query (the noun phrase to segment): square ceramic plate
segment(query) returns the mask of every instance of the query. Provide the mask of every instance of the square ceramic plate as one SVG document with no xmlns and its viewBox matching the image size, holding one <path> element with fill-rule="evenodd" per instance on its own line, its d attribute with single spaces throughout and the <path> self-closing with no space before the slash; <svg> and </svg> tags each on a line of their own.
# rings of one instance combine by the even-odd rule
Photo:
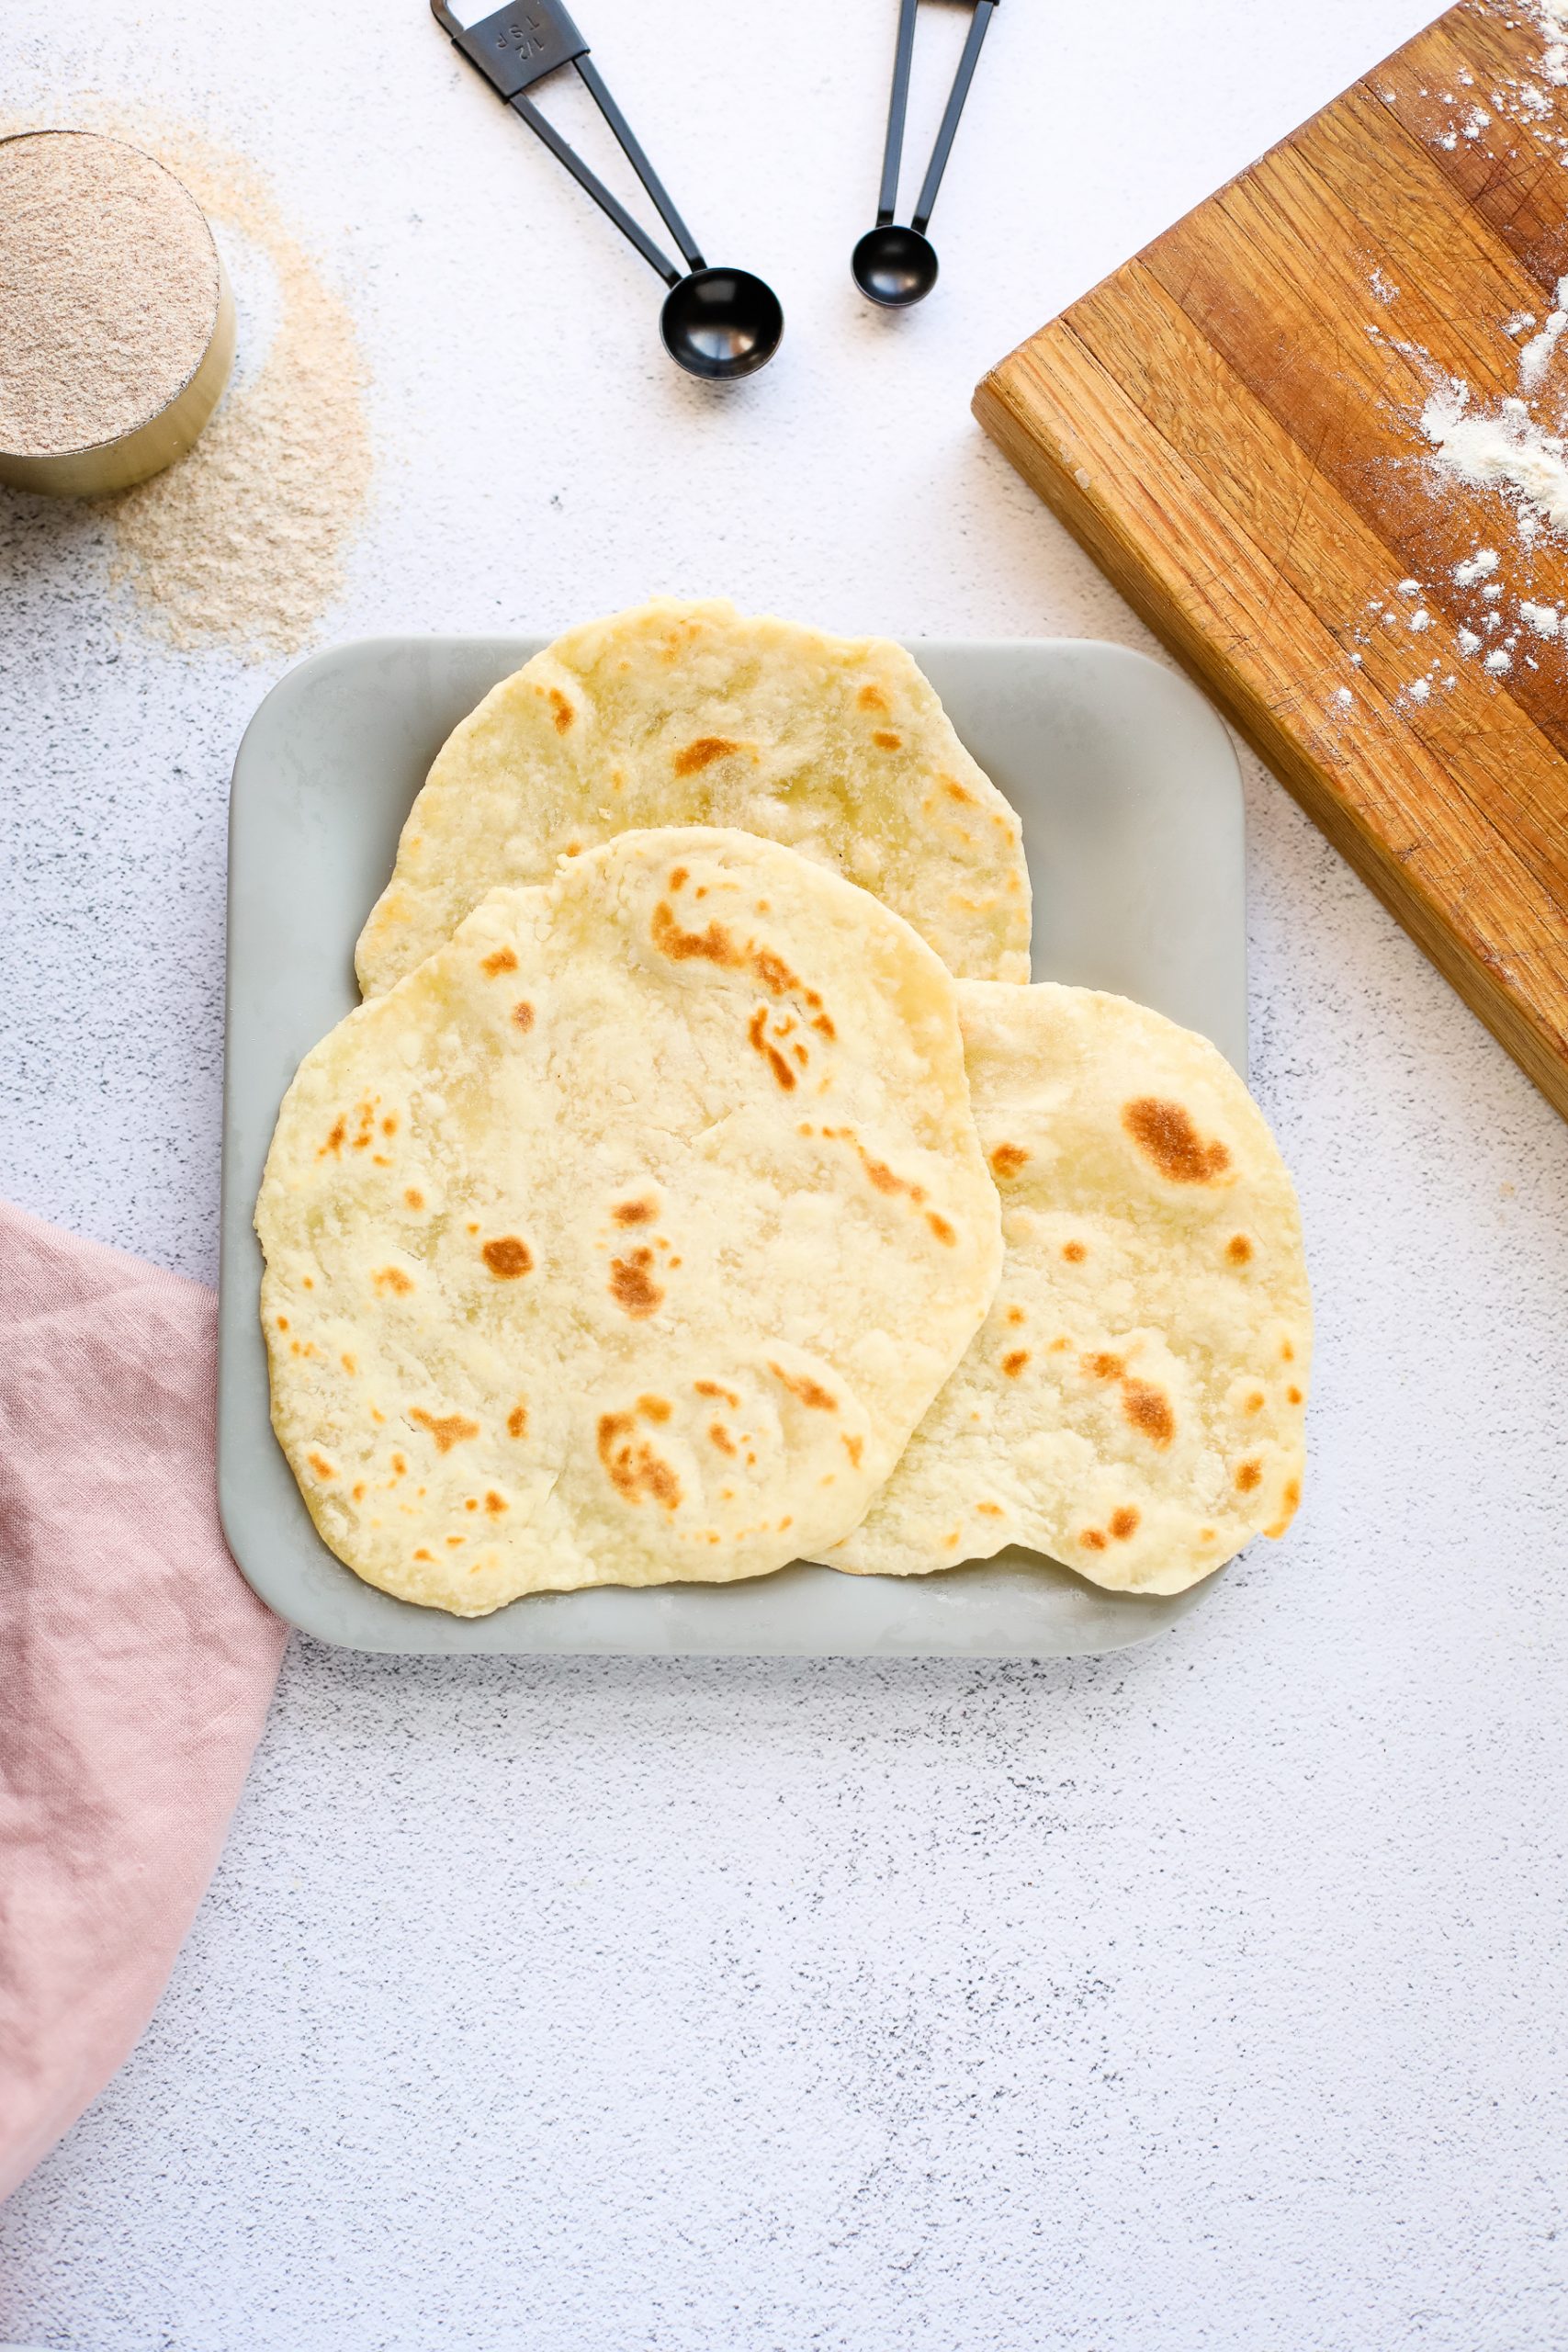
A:
<svg viewBox="0 0 1568 2352">
<path fill-rule="evenodd" d="M 303 1055 L 357 1002 L 352 952 L 365 916 L 388 878 L 402 821 L 438 747 L 457 720 L 544 639 L 407 638 L 349 643 L 306 661 L 268 694 L 242 741 L 231 792 L 220 1362 L 219 1479 L 222 1521 L 235 1558 L 272 1609 L 321 1639 L 366 1650 L 412 1653 L 1051 1656 L 1107 1650 L 1148 1637 L 1214 1590 L 1215 1578 L 1173 1599 L 1108 1594 L 1036 1555 L 1012 1551 L 985 1564 L 908 1579 L 852 1577 L 805 1565 L 738 1584 L 529 1596 L 482 1620 L 462 1620 L 399 1600 L 359 1581 L 321 1544 L 271 1430 L 253 1210 L 279 1102 Z M 1223 726 L 1190 685 L 1143 656 L 1104 644 L 919 642 L 909 649 L 940 694 L 962 740 L 1021 814 L 1034 894 L 1034 976 L 1107 989 L 1142 1000 L 1209 1036 L 1245 1071 L 1247 1034 L 1243 810 L 1237 765 Z"/>
</svg>

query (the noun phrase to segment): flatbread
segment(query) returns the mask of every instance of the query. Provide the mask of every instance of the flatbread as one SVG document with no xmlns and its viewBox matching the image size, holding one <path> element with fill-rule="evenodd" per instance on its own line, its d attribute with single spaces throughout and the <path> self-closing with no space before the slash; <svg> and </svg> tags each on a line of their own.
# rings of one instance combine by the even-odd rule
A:
<svg viewBox="0 0 1568 2352">
<path fill-rule="evenodd" d="M 1122 998 L 1047 984 L 1021 989 L 963 983 L 959 992 L 975 1117 L 1003 1200 L 1006 1250 L 1002 1277 L 982 1330 L 855 1533 L 818 1556 L 856 1573 L 916 1574 L 991 1555 L 1011 1544 L 1046 1554 L 1104 1587 L 1156 1593 L 1179 1592 L 1228 1560 L 1258 1531 L 1282 1535 L 1300 1498 L 1312 1319 L 1295 1194 L 1269 1129 L 1236 1073 L 1209 1042 Z"/>
<path fill-rule="evenodd" d="M 1018 818 L 961 745 L 933 691 L 907 652 L 885 639 L 843 639 L 772 618 L 742 618 L 728 602 L 662 602 L 570 631 L 492 690 L 443 746 L 405 823 L 392 876 L 357 943 L 356 967 L 365 996 L 379 995 L 429 954 L 492 887 L 544 882 L 558 862 L 632 828 L 687 823 L 737 827 L 785 843 L 874 893 L 907 918 L 956 974 L 1023 982 L 1029 980 L 1030 890 Z"/>
<path fill-rule="evenodd" d="M 953 980 L 903 919 L 817 865 L 748 833 L 681 828 L 630 833 L 571 863 L 547 887 L 497 891 L 409 978 L 350 1015 L 306 1058 L 283 1104 L 257 1207 L 275 1429 L 322 1538 L 363 1578 L 407 1600 L 479 1616 L 528 1591 L 756 1576 L 839 1539 L 856 1522 L 980 1323 L 1000 1268 L 999 1209 L 969 1112 Z"/>
</svg>

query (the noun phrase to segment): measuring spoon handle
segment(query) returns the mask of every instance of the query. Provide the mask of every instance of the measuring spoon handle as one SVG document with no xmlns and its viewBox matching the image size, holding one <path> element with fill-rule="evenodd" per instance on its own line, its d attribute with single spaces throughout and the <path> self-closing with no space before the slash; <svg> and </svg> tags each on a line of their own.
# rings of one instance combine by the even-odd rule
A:
<svg viewBox="0 0 1568 2352">
<path fill-rule="evenodd" d="M 912 220 L 913 228 L 923 235 L 927 228 L 988 26 L 998 0 L 978 0 Z"/>
</svg>

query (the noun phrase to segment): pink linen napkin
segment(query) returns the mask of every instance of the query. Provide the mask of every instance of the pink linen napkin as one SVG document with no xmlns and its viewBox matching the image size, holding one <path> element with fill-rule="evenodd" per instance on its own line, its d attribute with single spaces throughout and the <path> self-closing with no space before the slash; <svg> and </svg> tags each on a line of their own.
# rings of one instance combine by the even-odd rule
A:
<svg viewBox="0 0 1568 2352">
<path fill-rule="evenodd" d="M 215 1298 L 205 1287 L 48 1226 L 0 1203 L 0 2198 L 9 2193 L 56 2142 L 128 2055 L 150 2017 L 212 1871 L 275 1686 L 288 1630 L 253 1596 L 226 1550 L 218 1518 L 214 1478 Z"/>
</svg>

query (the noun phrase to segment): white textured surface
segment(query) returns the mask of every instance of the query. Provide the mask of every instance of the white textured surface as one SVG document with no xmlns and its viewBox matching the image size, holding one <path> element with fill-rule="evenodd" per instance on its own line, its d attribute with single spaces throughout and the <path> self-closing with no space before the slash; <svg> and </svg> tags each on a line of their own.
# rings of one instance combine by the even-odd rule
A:
<svg viewBox="0 0 1568 2352">
<path fill-rule="evenodd" d="M 1055 1668 L 379 1662 L 296 1645 L 227 1855 L 156 2021 L 118 2080 L 0 2218 L 0 2329 L 71 2352 L 600 2351 L 1095 2352 L 1557 2352 L 1568 2336 L 1568 2233 L 1562 2205 L 1568 1502 L 1568 1135 L 1273 785 L 1251 771 L 1256 1083 L 1301 1180 L 1322 1326 L 1306 1509 L 1284 1546 L 1258 1546 L 1213 1603 L 1148 1651 Z M 360 315 L 374 355 L 381 496 L 336 628 L 549 626 L 671 586 L 906 633 L 1142 635 L 966 418 L 982 367 L 1416 25 L 1422 0 L 1185 0 L 1000 11 L 934 227 L 947 275 L 926 311 L 891 322 L 856 308 L 843 260 L 873 198 L 892 11 L 581 0 L 601 65 L 711 250 L 774 277 L 791 321 L 780 362 L 728 399 L 690 388 L 657 355 L 654 281 L 440 45 L 418 0 L 288 1 L 242 19 L 217 0 L 161 0 L 157 11 L 7 10 L 0 68 L 21 106 L 91 84 L 192 112 L 275 171 Z M 0 494 L 0 720 L 5 799 L 0 956 L 0 1191 L 68 1224 L 206 1275 L 214 1258 L 225 773 L 266 673 L 152 649 L 105 587 L 94 518 Z"/>
</svg>

